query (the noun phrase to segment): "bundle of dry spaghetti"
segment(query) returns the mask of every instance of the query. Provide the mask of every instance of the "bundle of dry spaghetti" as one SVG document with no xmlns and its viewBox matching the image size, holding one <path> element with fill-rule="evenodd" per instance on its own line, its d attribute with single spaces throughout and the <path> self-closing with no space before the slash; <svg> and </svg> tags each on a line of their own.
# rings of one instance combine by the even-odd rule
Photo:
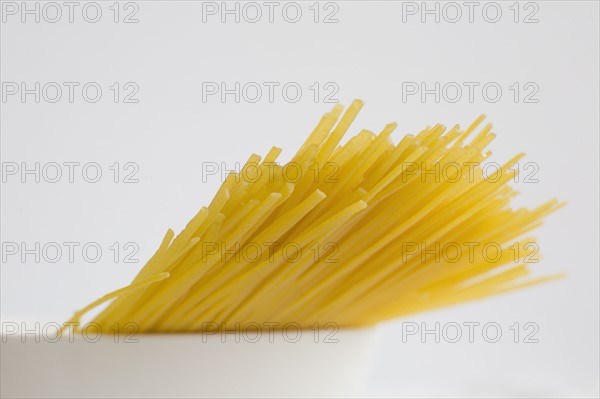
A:
<svg viewBox="0 0 600 399">
<path fill-rule="evenodd" d="M 283 166 L 275 162 L 281 150 L 274 147 L 263 159 L 253 154 L 240 172 L 229 174 L 209 206 L 201 209 L 176 238 L 170 229 L 158 249 L 129 286 L 109 294 L 76 313 L 71 322 L 77 322 L 87 311 L 108 300 L 114 300 L 92 320 L 105 327 L 135 322 L 141 332 L 180 332 L 205 330 L 207 324 L 230 325 L 234 323 L 277 326 L 292 322 L 306 328 L 333 322 L 342 327 L 367 325 L 402 315 L 497 294 L 550 279 L 529 277 L 528 260 L 536 257 L 535 239 L 524 236 L 561 205 L 554 199 L 534 209 L 510 209 L 509 202 L 516 193 L 508 184 L 518 172 L 511 166 L 523 156 L 518 155 L 490 174 L 484 174 L 482 165 L 490 153 L 483 150 L 494 138 L 489 124 L 472 135 L 484 118 L 480 117 L 464 131 L 457 126 L 447 130 L 439 124 L 412 135 L 405 135 L 396 146 L 389 137 L 397 124 L 387 124 L 378 135 L 364 129 L 341 146 L 341 141 L 363 104 L 356 99 L 342 116 L 343 107 L 338 105 L 322 119 L 292 160 Z"/>
</svg>

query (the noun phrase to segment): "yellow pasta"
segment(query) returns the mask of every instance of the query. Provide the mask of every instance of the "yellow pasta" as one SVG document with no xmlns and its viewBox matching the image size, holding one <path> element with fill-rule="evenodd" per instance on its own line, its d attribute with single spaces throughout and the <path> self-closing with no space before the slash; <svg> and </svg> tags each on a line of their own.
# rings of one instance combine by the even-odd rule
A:
<svg viewBox="0 0 600 399">
<path fill-rule="evenodd" d="M 75 314 L 71 322 L 77 322 L 89 310 L 105 301 L 114 300 L 92 320 L 107 329 L 135 322 L 141 332 L 202 332 L 210 325 L 221 329 L 230 324 L 280 327 L 292 322 L 304 328 L 335 323 L 342 327 L 363 326 L 416 312 L 490 296 L 557 277 L 528 278 L 529 264 L 537 259 L 537 243 L 525 235 L 562 204 L 554 199 L 531 210 L 509 208 L 510 199 L 517 193 L 508 185 L 517 173 L 512 166 L 522 157 L 522 153 L 489 174 L 483 166 L 490 153 L 484 149 L 494 138 L 489 123 L 470 139 L 485 117 L 481 116 L 463 132 L 457 125 L 448 130 L 439 124 L 405 137 L 395 146 L 390 137 L 397 124 L 387 124 L 378 135 L 364 129 L 341 146 L 341 141 L 363 104 L 356 99 L 342 115 L 343 107 L 338 104 L 321 120 L 291 161 L 283 165 L 274 163 L 281 150 L 274 147 L 263 160 L 254 154 L 238 173 L 229 173 L 210 205 L 201 209 L 176 238 L 170 229 L 153 257 L 145 265 L 130 286 L 114 291 Z"/>
</svg>

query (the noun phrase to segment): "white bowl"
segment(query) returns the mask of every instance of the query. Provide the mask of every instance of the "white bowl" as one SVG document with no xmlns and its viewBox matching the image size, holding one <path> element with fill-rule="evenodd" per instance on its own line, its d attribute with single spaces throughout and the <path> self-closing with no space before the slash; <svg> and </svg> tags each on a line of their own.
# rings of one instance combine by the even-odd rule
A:
<svg viewBox="0 0 600 399">
<path fill-rule="evenodd" d="M 194 334 L 139 334 L 130 339 L 138 342 L 124 342 L 126 337 L 102 336 L 95 342 L 95 337 L 63 336 L 56 342 L 41 336 L 3 335 L 1 346 L 1 397 L 96 397 L 142 397 L 146 398 L 201 397 L 338 397 L 359 396 L 367 373 L 373 329 L 349 329 L 336 332 L 304 330 L 296 337 L 297 331 L 263 331 L 259 338 L 256 332 L 206 335 Z"/>
</svg>

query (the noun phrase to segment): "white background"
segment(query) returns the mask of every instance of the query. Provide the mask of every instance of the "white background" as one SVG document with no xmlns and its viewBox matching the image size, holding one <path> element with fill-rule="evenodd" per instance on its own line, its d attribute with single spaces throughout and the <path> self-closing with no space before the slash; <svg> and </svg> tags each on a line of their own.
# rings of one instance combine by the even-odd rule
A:
<svg viewBox="0 0 600 399">
<path fill-rule="evenodd" d="M 2 243 L 98 242 L 104 252 L 99 263 L 86 262 L 76 250 L 76 262 L 69 263 L 65 253 L 57 264 L 10 256 L 1 264 L 1 321 L 64 321 L 74 310 L 130 281 L 142 264 L 114 262 L 109 245 L 135 242 L 140 248 L 135 257 L 142 262 L 151 255 L 168 227 L 180 230 L 195 212 L 210 201 L 220 182 L 215 176 L 202 183 L 202 162 L 226 162 L 230 169 L 253 153 L 265 154 L 272 145 L 284 148 L 283 161 L 296 151 L 319 118 L 333 105 L 323 102 L 323 85 L 331 81 L 340 89 L 333 97 L 346 105 L 355 97 L 367 102 L 350 133 L 366 128 L 376 131 L 392 120 L 400 123 L 393 139 L 435 123 L 466 125 L 485 112 L 498 136 L 490 147 L 499 164 L 522 151 L 539 166 L 536 183 L 514 183 L 522 194 L 515 205 L 532 207 L 554 197 L 569 203 L 536 231 L 544 257 L 533 269 L 537 275 L 566 272 L 563 280 L 500 297 L 382 324 L 367 394 L 375 396 L 398 395 L 598 396 L 598 265 L 598 86 L 598 2 L 541 1 L 518 5 L 520 12 L 516 24 L 513 1 L 497 3 L 503 12 L 498 23 L 485 21 L 482 1 L 469 21 L 468 8 L 459 1 L 463 15 L 457 23 L 448 22 L 455 12 L 448 7 L 437 24 L 433 15 L 408 15 L 402 2 L 337 1 L 337 23 L 323 23 L 323 17 L 336 9 L 321 3 L 318 23 L 314 22 L 313 2 L 300 2 L 303 15 L 298 23 L 287 23 L 278 7 L 270 24 L 265 13 L 258 23 L 220 21 L 220 13 L 203 21 L 202 2 L 146 2 L 137 2 L 137 23 L 122 23 L 122 18 L 134 9 L 121 7 L 120 22 L 113 22 L 112 2 L 100 2 L 103 14 L 98 23 L 85 22 L 80 7 L 75 9 L 74 22 L 69 24 L 66 6 L 58 23 L 5 14 L 1 29 L 1 81 L 19 83 L 80 82 L 73 104 L 68 101 L 66 88 L 57 104 L 9 95 L 1 104 L 1 157 L 4 168 L 9 163 L 96 162 L 102 166 L 103 178 L 96 184 L 85 182 L 78 168 L 73 184 L 64 176 L 57 184 L 7 175 L 1 194 Z M 402 322 L 423 322 L 431 328 L 437 322 L 498 322 L 504 337 L 496 344 L 486 342 L 479 332 L 474 343 L 436 343 L 430 335 L 423 344 L 418 334 L 402 342 Z M 202 82 L 280 82 L 296 82 L 304 90 L 298 103 L 288 102 L 277 89 L 273 103 L 264 95 L 257 103 L 214 96 L 202 101 Z M 403 82 L 425 82 L 431 89 L 435 82 L 479 83 L 472 103 L 465 88 L 458 102 L 411 96 L 403 100 Z M 538 324 L 537 343 L 513 343 L 511 324 L 531 322 Z M 114 183 L 110 164 L 139 164 L 138 183 Z M 113 102 L 112 83 L 137 83 L 139 103 Z M 97 103 L 84 101 L 80 86 L 95 81 L 104 89 Z M 501 98 L 495 104 L 482 96 L 481 86 L 493 81 L 503 89 Z M 539 88 L 532 103 L 522 101 L 526 82 Z M 322 89 L 317 102 L 310 88 L 316 81 Z M 513 83 L 520 85 L 521 98 L 515 103 Z M 533 11 L 538 23 L 524 23 L 523 19 Z"/>
</svg>

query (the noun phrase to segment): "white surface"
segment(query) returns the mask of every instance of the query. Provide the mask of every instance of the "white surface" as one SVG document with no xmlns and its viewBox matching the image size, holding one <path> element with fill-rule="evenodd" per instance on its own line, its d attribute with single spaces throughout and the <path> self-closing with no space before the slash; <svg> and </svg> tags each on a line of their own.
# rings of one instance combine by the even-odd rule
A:
<svg viewBox="0 0 600 399">
<path fill-rule="evenodd" d="M 19 398 L 43 397 L 76 398 L 163 398 L 170 397 L 209 398 L 250 397 L 256 398 L 275 397 L 347 397 L 361 391 L 364 387 L 373 329 L 339 331 L 327 342 L 315 337 L 312 332 L 299 333 L 291 330 L 287 336 L 283 332 L 211 335 L 205 337 L 198 335 L 140 335 L 128 338 L 109 335 L 97 340 L 94 332 L 84 336 L 53 338 L 48 342 L 42 337 L 38 343 L 32 336 L 22 341 L 18 336 L 11 336 L 1 343 L 2 353 L 2 397 Z"/>
<path fill-rule="evenodd" d="M 13 178 L 2 184 L 1 227 L 2 242 L 99 242 L 104 254 L 98 263 L 87 263 L 78 252 L 74 262 L 22 262 L 14 255 L 1 265 L 1 321 L 37 320 L 62 322 L 77 308 L 130 281 L 141 265 L 114 261 L 109 245 L 134 242 L 140 247 L 136 258 L 143 262 L 151 255 L 168 227 L 180 230 L 199 207 L 209 202 L 220 182 L 215 177 L 202 184 L 201 162 L 242 162 L 253 152 L 264 155 L 272 144 L 284 148 L 283 160 L 292 155 L 330 104 L 314 103 L 309 87 L 314 82 L 335 82 L 339 87 L 338 99 L 346 105 L 357 96 L 367 103 L 352 130 L 379 129 L 391 120 L 400 122 L 394 138 L 437 122 L 466 125 L 483 111 L 495 125 L 494 159 L 501 163 L 522 150 L 539 165 L 538 184 L 516 183 L 522 194 L 515 204 L 533 206 L 554 196 L 569 203 L 536 232 L 544 258 L 535 268 L 541 274 L 566 271 L 564 280 L 486 301 L 412 317 L 383 325 L 368 390 L 374 396 L 599 396 L 598 333 L 598 154 L 599 136 L 598 111 L 598 2 L 538 1 L 537 24 L 513 23 L 509 2 L 500 2 L 504 15 L 498 23 L 488 23 L 477 13 L 474 23 L 420 22 L 418 15 L 402 23 L 402 2 L 337 2 L 339 24 L 313 24 L 310 3 L 301 3 L 306 16 L 294 25 L 279 18 L 273 23 L 202 23 L 201 3 L 185 2 L 139 2 L 138 24 L 113 24 L 110 3 L 102 3 L 103 19 L 93 25 L 76 16 L 75 23 L 20 23 L 17 15 L 1 25 L 1 82 L 97 82 L 105 89 L 102 100 L 92 105 L 78 97 L 73 104 L 63 100 L 55 104 L 13 101 L 1 103 L 1 162 L 99 162 L 106 177 L 94 185 L 77 178 L 75 183 L 22 183 Z M 298 82 L 305 91 L 300 101 L 292 105 L 279 97 L 273 102 L 202 102 L 202 82 Z M 497 82 L 505 90 L 501 100 L 492 104 L 478 96 L 471 102 L 402 101 L 402 82 Z M 473 343 L 421 342 L 418 335 L 402 343 L 402 323 L 497 322 L 504 332 L 502 341 L 492 344 L 479 337 Z M 108 87 L 114 82 L 136 82 L 140 89 L 137 104 L 112 103 Z M 514 82 L 534 82 L 539 86 L 538 103 L 514 103 L 509 87 Z M 139 184 L 111 183 L 112 163 L 137 162 Z M 539 343 L 512 343 L 511 324 L 537 323 Z"/>
</svg>

